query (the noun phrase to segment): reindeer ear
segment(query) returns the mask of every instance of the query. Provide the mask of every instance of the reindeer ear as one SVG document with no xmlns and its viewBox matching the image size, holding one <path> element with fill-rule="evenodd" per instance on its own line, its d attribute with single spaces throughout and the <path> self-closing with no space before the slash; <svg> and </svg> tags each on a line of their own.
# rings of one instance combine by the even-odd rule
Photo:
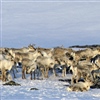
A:
<svg viewBox="0 0 100 100">
<path fill-rule="evenodd" d="M 42 56 L 44 56 L 42 52 L 40 51 L 37 52 Z"/>
</svg>

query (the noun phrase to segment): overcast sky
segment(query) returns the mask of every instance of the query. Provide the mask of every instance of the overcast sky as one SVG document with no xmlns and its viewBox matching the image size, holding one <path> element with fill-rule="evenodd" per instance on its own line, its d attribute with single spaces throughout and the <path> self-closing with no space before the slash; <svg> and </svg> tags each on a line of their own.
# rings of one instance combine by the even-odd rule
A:
<svg viewBox="0 0 100 100">
<path fill-rule="evenodd" d="M 95 44 L 99 44 L 100 42 L 100 2 L 87 2 L 90 1 L 91 0 L 86 0 L 88 1 L 86 2 L 62 2 L 66 0 L 58 0 L 59 2 L 44 2 L 41 0 L 38 1 L 40 2 L 18 2 L 19 0 L 12 0 L 14 2 L 9 2 L 9 0 L 2 0 L 2 46 L 5 47 L 21 47 L 26 46 L 31 43 L 36 44 L 36 46 L 45 47 L 54 47 L 64 45 L 62 46 L 67 47 L 72 45 L 76 45 Z M 25 1 L 24 0 L 20 0 L 21 1 Z M 33 1 L 32 0 L 29 0 L 29 1 Z M 37 0 L 33 0 L 34 1 L 36 1 Z M 46 0 L 48 1 L 50 0 Z"/>
</svg>

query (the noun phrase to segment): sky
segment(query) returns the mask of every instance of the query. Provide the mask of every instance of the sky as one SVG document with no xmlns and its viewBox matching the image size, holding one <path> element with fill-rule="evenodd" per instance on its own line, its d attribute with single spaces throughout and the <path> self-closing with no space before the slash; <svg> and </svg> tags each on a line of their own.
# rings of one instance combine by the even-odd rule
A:
<svg viewBox="0 0 100 100">
<path fill-rule="evenodd" d="M 74 45 L 87 45 L 98 44 L 100 43 L 99 38 L 100 40 L 100 2 L 97 1 L 99 0 L 85 0 L 85 2 L 82 0 L 77 1 L 71 0 L 72 1 L 64 0 L 56 0 L 52 1 L 48 0 L 22 0 L 2 0 L 1 5 L 1 11 L 0 15 L 1 21 L 1 46 L 4 47 L 16 47 L 16 48 L 28 46 L 30 44 L 36 44 L 36 46 L 49 48 L 54 47 L 61 46 L 68 47 Z"/>
</svg>

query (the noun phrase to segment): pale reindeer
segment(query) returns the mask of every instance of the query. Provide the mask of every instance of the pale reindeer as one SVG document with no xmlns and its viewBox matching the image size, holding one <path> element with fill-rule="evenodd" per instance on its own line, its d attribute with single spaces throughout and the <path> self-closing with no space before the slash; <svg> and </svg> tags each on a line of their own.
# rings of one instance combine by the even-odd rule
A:
<svg viewBox="0 0 100 100">
<path fill-rule="evenodd" d="M 32 74 L 34 71 L 34 80 L 35 78 L 35 71 L 37 68 L 37 66 L 35 60 L 31 60 L 27 58 L 23 58 L 25 59 L 22 59 L 22 79 L 26 79 L 25 73 L 30 74 L 31 75 L 30 79 L 32 80 Z"/>
<path fill-rule="evenodd" d="M 17 59 L 22 60 L 24 58 L 34 59 L 38 57 L 39 56 L 41 56 L 41 52 L 40 52 L 37 50 L 36 49 L 33 53 L 33 51 L 25 53 L 16 52 L 16 53 L 13 52 L 11 53 L 14 58 L 19 58 Z"/>
<path fill-rule="evenodd" d="M 48 77 L 48 72 L 51 67 L 54 71 L 54 65 L 59 63 L 57 60 L 52 57 L 40 56 L 38 58 L 37 56 L 36 63 L 38 67 L 42 72 L 43 77 L 47 77 L 46 78 Z"/>
<path fill-rule="evenodd" d="M 0 60 L 5 59 L 12 59 L 13 57 L 10 53 L 0 52 Z"/>
<path fill-rule="evenodd" d="M 49 57 L 53 54 L 54 50 L 53 48 L 45 48 L 37 47 L 39 48 L 35 48 L 42 53 L 45 52 L 47 56 L 48 54 Z"/>
<path fill-rule="evenodd" d="M 34 46 L 36 45 L 34 44 L 29 44 L 28 47 L 30 53 L 30 51 L 34 52 L 36 49 Z"/>
<path fill-rule="evenodd" d="M 11 75 L 5 68 L 4 66 L 1 70 L 1 73 L 0 78 L 3 82 L 10 81 L 12 80 L 12 76 Z"/>
<path fill-rule="evenodd" d="M 83 50 L 74 51 L 70 53 L 70 57 L 74 57 L 72 58 L 76 61 L 79 61 L 83 59 L 87 59 L 85 60 L 93 58 L 95 55 L 100 54 L 100 51 L 98 49 L 94 49 L 93 47 L 93 49 L 89 48 L 87 48 Z"/>
<path fill-rule="evenodd" d="M 100 54 L 97 54 L 95 57 L 91 58 L 91 62 L 97 65 L 99 69 L 100 67 Z"/>
<path fill-rule="evenodd" d="M 93 80 L 93 78 L 91 72 L 94 68 L 94 66 L 90 65 L 88 65 L 84 64 L 86 65 L 81 65 L 74 61 L 71 62 L 70 60 L 68 63 L 69 66 L 71 66 L 70 70 L 71 69 L 73 73 L 71 80 L 71 84 L 74 84 L 75 79 L 77 84 L 78 80 L 82 78 L 86 81 L 89 80 L 87 79 Z"/>
<path fill-rule="evenodd" d="M 100 58 L 100 54 L 95 55 L 92 59 L 91 57 L 91 63 L 96 63 Z"/>
<path fill-rule="evenodd" d="M 69 48 L 64 48 L 58 47 L 53 49 L 55 50 L 54 51 L 53 50 L 54 56 L 58 57 L 67 55 L 66 54 L 66 53 L 70 53 L 75 51 Z"/>
<path fill-rule="evenodd" d="M 0 69 L 1 71 L 4 67 L 5 69 L 5 70 L 9 71 L 13 70 L 13 74 L 15 78 L 16 77 L 14 71 L 14 66 L 16 66 L 16 61 L 11 59 L 9 60 L 5 59 L 1 59 L 3 60 L 0 60 L 0 66 L 1 64 Z"/>
<path fill-rule="evenodd" d="M 52 49 L 43 49 L 43 48 L 42 49 L 39 49 L 39 50 L 37 49 L 41 53 L 41 55 L 37 57 L 36 61 L 38 68 L 42 72 L 42 75 L 43 77 L 48 77 L 48 74 L 47 74 L 50 68 L 53 69 L 53 73 L 54 73 L 54 75 L 57 75 L 55 73 L 55 69 L 58 68 L 59 66 L 57 66 L 58 63 L 60 62 L 57 62 L 57 59 L 54 58 L 54 56 L 53 56 L 53 50 L 55 50 L 52 48 Z M 53 65 L 53 68 L 51 67 L 51 64 L 53 64 L 54 63 L 54 61 L 56 62 L 55 64 L 56 64 L 56 66 Z M 50 64 L 50 62 L 52 63 Z M 44 74 L 46 74 L 45 76 Z M 43 61 L 43 60 L 45 60 Z M 48 63 L 48 64 L 47 63 Z M 57 63 L 57 64 L 56 63 Z M 47 66 L 47 67 L 46 67 Z M 46 76 L 47 75 L 47 76 Z"/>
<path fill-rule="evenodd" d="M 71 91 L 82 92 L 88 91 L 90 88 L 90 86 L 95 85 L 93 84 L 95 83 L 90 80 L 84 82 L 80 82 L 70 85 L 71 86 L 67 87 L 67 91 Z"/>
<path fill-rule="evenodd" d="M 12 55 L 12 51 L 14 53 L 18 52 L 21 53 L 26 53 L 30 51 L 33 51 L 33 53 L 36 49 L 32 46 L 34 45 L 28 45 L 28 47 L 16 48 L 5 48 L 5 51 L 11 53 Z"/>
<path fill-rule="evenodd" d="M 67 48 L 56 47 L 58 48 L 54 48 L 53 55 L 54 58 L 59 61 L 59 63 L 60 67 L 58 68 L 62 69 L 62 77 L 65 77 L 66 75 L 66 70 L 69 66 L 68 67 L 67 62 L 70 57 L 71 56 L 66 55 L 69 54 L 72 52 L 75 52 L 71 49 Z"/>
<path fill-rule="evenodd" d="M 100 68 L 95 70 L 94 70 L 91 72 L 93 76 L 94 80 L 97 80 L 95 79 L 100 78 Z"/>
<path fill-rule="evenodd" d="M 67 64 L 69 59 L 64 55 L 65 56 L 61 56 L 56 58 L 60 63 L 60 64 L 62 71 L 62 77 L 65 77 L 66 75 L 66 69 L 69 68 L 68 64 Z"/>
<path fill-rule="evenodd" d="M 21 63 L 23 59 L 26 59 L 24 58 L 29 59 L 35 59 L 39 56 L 41 56 L 41 53 L 36 50 L 33 52 L 33 51 L 25 53 L 15 52 L 17 53 L 11 52 L 11 53 L 15 60 L 16 58 L 18 61 L 18 63 L 15 67 L 17 72 L 18 72 L 17 69 L 17 65 L 18 67 L 20 62 Z"/>
<path fill-rule="evenodd" d="M 1 70 L 1 79 L 3 82 L 7 81 L 7 76 L 6 71 L 4 66 Z"/>
<path fill-rule="evenodd" d="M 42 56 L 41 52 L 37 50 L 33 52 L 29 52 L 26 56 L 20 56 L 19 59 L 21 60 L 22 66 L 22 79 L 23 79 L 27 78 L 25 76 L 25 72 L 30 73 L 31 74 L 31 78 L 29 79 L 32 79 L 32 74 L 34 71 L 34 80 L 35 78 L 35 70 L 37 69 L 37 65 L 36 62 L 35 62 L 38 56 Z"/>
</svg>

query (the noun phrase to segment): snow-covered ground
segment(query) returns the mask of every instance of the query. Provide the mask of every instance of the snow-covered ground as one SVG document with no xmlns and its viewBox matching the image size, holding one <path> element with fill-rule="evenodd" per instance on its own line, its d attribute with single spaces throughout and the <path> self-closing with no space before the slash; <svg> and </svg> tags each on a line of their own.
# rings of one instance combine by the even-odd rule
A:
<svg viewBox="0 0 100 100">
<path fill-rule="evenodd" d="M 17 78 L 13 80 L 16 82 L 22 85 L 20 86 L 3 86 L 1 81 L 0 83 L 1 85 L 1 91 L 0 89 L 1 96 L 1 100 L 99 100 L 100 98 L 100 89 L 90 89 L 89 91 L 85 92 L 68 92 L 66 89 L 69 84 L 68 82 L 64 81 L 59 81 L 59 79 L 65 80 L 66 79 L 70 79 L 71 75 L 72 74 L 67 74 L 67 76 L 63 78 L 62 78 L 60 73 L 59 76 L 55 77 L 51 74 L 48 79 L 39 80 L 39 79 L 34 80 L 30 80 L 30 76 L 28 75 L 27 74 L 27 79 L 21 79 L 21 72 L 20 70 L 17 74 Z M 39 90 L 29 90 L 32 88 L 36 88 Z"/>
</svg>

